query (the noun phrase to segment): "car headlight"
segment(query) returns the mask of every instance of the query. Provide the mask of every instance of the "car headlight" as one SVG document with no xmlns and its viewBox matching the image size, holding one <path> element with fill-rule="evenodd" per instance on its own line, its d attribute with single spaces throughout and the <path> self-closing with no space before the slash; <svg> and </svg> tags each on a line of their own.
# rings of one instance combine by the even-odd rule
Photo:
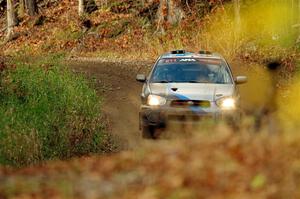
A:
<svg viewBox="0 0 300 199">
<path fill-rule="evenodd" d="M 222 98 L 218 100 L 216 101 L 218 102 L 216 102 L 218 106 L 222 109 L 227 110 L 232 110 L 236 108 L 236 100 L 234 98 L 230 97 L 225 97 L 227 98 Z"/>
<path fill-rule="evenodd" d="M 151 106 L 155 106 L 164 105 L 166 103 L 166 99 L 163 97 L 156 95 L 149 95 L 147 100 L 147 104 Z"/>
</svg>

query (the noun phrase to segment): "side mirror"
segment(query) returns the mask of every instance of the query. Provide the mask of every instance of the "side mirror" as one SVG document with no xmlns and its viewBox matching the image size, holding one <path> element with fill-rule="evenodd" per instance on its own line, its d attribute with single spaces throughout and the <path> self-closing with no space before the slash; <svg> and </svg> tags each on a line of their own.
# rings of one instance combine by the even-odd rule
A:
<svg viewBox="0 0 300 199">
<path fill-rule="evenodd" d="M 247 77 L 245 76 L 237 76 L 235 80 L 235 83 L 238 84 L 242 84 L 247 82 Z"/>
<path fill-rule="evenodd" d="M 145 82 L 146 80 L 146 76 L 143 74 L 139 74 L 136 76 L 136 80 L 140 82 Z"/>
</svg>

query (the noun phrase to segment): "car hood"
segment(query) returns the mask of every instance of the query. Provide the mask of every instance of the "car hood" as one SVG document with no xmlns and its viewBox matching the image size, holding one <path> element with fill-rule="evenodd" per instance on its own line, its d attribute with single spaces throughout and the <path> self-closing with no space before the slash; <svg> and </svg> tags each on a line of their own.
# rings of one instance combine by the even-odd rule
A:
<svg viewBox="0 0 300 199">
<path fill-rule="evenodd" d="M 151 95 L 152 94 L 168 97 L 166 98 L 174 98 L 182 100 L 204 100 L 213 101 L 219 98 L 227 96 L 232 96 L 234 93 L 234 85 L 232 84 L 217 84 L 197 83 L 153 83 L 149 85 Z"/>
</svg>

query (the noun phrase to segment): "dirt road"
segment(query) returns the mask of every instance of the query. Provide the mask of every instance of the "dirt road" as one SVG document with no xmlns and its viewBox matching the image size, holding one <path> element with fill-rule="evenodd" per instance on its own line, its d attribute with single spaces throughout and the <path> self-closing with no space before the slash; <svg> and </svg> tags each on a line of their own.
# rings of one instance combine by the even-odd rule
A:
<svg viewBox="0 0 300 199">
<path fill-rule="evenodd" d="M 94 80 L 96 83 L 96 89 L 103 101 L 103 112 L 108 121 L 108 129 L 119 141 L 122 149 L 129 149 L 138 147 L 141 142 L 141 137 L 138 128 L 138 112 L 140 101 L 140 94 L 142 85 L 134 80 L 138 72 L 145 73 L 151 68 L 152 63 L 148 62 L 134 62 L 128 63 L 124 62 L 120 63 L 116 62 L 116 63 L 97 61 L 88 61 L 71 61 L 70 65 L 75 72 L 80 72 L 86 75 L 90 79 Z"/>
</svg>

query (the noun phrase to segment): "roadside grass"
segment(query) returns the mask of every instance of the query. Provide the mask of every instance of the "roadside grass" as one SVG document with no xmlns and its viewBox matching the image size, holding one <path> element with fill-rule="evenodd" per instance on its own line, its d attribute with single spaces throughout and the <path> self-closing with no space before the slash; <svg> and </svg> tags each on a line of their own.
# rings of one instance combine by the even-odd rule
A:
<svg viewBox="0 0 300 199">
<path fill-rule="evenodd" d="M 81 76 L 71 72 L 61 63 L 64 56 L 58 55 L 53 55 L 47 57 L 34 59 L 25 57 L 11 62 L 9 67 L 1 73 L 0 82 L 0 163 L 8 165 L 21 166 L 39 162 L 44 160 L 53 159 L 62 159 L 94 153 L 113 151 L 113 144 L 110 137 L 105 133 L 100 109 L 101 107 L 101 100 L 90 86 L 90 83 Z"/>
</svg>

